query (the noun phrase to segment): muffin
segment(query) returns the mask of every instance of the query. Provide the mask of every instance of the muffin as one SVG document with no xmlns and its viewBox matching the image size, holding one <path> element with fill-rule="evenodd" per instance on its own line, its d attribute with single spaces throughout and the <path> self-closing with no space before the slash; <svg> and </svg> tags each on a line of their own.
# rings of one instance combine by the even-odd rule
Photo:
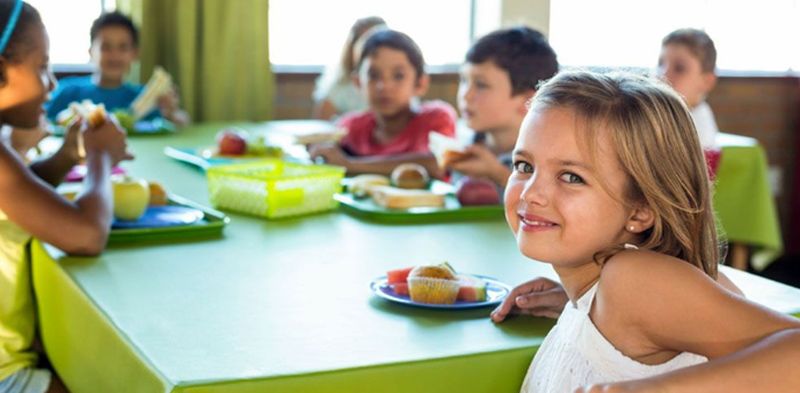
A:
<svg viewBox="0 0 800 393">
<path fill-rule="evenodd" d="M 411 300 L 416 302 L 434 304 L 451 304 L 455 303 L 459 290 L 460 285 L 455 273 L 450 266 L 445 263 L 444 264 L 433 266 L 419 266 L 414 268 L 410 273 L 408 277 L 408 289 Z"/>
<path fill-rule="evenodd" d="M 399 188 L 410 189 L 423 189 L 427 188 L 430 178 L 426 169 L 421 165 L 413 163 L 405 163 L 397 166 L 391 173 L 391 180 L 393 185 Z"/>
</svg>

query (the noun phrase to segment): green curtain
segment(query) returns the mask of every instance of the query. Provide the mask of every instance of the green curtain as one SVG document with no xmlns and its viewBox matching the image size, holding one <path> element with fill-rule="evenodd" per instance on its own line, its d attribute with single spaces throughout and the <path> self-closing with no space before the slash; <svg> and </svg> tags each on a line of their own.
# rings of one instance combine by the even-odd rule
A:
<svg viewBox="0 0 800 393">
<path fill-rule="evenodd" d="M 149 78 L 155 65 L 161 65 L 173 76 L 181 97 L 181 104 L 196 122 L 242 120 L 251 122 L 272 119 L 275 82 L 270 66 L 268 44 L 268 0 L 117 0 L 117 6 L 120 11 L 130 15 L 140 28 L 140 79 L 143 83 Z"/>
</svg>

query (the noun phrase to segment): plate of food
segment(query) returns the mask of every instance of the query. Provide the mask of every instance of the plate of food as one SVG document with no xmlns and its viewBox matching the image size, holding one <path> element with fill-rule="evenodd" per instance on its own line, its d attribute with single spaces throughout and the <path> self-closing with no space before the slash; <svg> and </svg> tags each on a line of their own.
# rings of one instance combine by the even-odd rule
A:
<svg viewBox="0 0 800 393">
<path fill-rule="evenodd" d="M 479 275 L 456 273 L 449 264 L 446 262 L 438 265 L 426 265 L 390 270 L 387 275 L 376 278 L 370 284 L 370 288 L 376 296 L 400 304 L 424 308 L 457 310 L 496 306 L 510 293 L 511 289 L 508 285 L 490 277 Z"/>
<path fill-rule="evenodd" d="M 284 154 L 284 149 L 276 144 L 272 144 L 265 136 L 259 133 L 251 133 L 243 129 L 235 128 L 225 128 L 218 132 L 216 138 L 216 145 L 197 147 L 165 147 L 164 153 L 171 158 L 197 166 L 203 169 L 207 169 L 211 166 L 271 158 L 282 158 Z"/>
<path fill-rule="evenodd" d="M 126 176 L 114 176 L 112 180 L 114 215 L 108 241 L 109 245 L 154 241 L 213 237 L 220 236 L 229 219 L 225 214 L 169 192 L 160 183 Z M 73 199 L 82 191 L 82 183 L 64 183 L 57 190 L 68 199 Z"/>
<path fill-rule="evenodd" d="M 430 222 L 485 219 L 503 219 L 504 213 L 500 193 L 494 184 L 486 180 L 464 178 L 455 185 L 430 178 L 424 167 L 416 164 L 401 164 L 393 171 L 391 177 L 371 174 L 361 175 L 344 180 L 345 192 L 335 195 L 342 209 L 352 214 L 379 221 L 390 222 Z"/>
</svg>

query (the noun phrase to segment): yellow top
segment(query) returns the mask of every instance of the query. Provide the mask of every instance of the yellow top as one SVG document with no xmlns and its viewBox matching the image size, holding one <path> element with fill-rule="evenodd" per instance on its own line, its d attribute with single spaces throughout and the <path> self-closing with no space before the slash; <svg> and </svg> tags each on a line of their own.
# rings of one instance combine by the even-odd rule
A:
<svg viewBox="0 0 800 393">
<path fill-rule="evenodd" d="M 30 264 L 27 245 L 31 236 L 9 220 L 4 213 L 0 210 L 0 381 L 22 368 L 34 365 L 36 361 L 36 353 L 31 349 L 34 336 L 35 322 L 35 311 L 34 307 Z"/>
</svg>

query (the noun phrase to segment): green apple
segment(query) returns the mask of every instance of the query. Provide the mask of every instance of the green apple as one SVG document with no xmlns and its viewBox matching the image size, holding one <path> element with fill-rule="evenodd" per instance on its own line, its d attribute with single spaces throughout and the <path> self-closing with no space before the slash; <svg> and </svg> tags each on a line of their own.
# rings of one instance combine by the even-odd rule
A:
<svg viewBox="0 0 800 393">
<path fill-rule="evenodd" d="M 114 216 L 119 219 L 124 220 L 136 220 L 143 215 L 148 205 L 150 192 L 148 182 L 142 179 L 138 179 L 127 176 L 116 176 L 112 179 L 114 210 Z"/>
</svg>

